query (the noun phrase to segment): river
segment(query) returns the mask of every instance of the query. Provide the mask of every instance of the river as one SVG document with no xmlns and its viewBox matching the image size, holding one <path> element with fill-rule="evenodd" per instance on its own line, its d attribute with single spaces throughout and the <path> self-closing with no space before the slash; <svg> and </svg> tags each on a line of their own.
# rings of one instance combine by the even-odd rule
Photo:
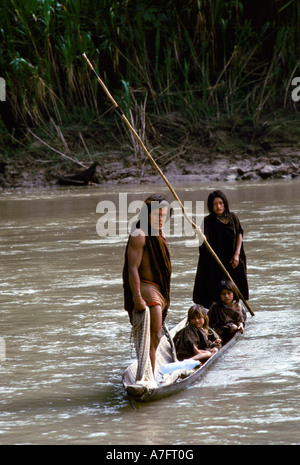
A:
<svg viewBox="0 0 300 465">
<path fill-rule="evenodd" d="M 106 236 L 99 234 L 103 205 L 116 205 L 116 219 L 120 220 L 120 198 L 127 201 L 142 200 L 155 189 L 171 198 L 165 185 L 120 186 L 44 191 L 11 191 L 0 195 L 1 244 L 0 287 L 1 310 L 0 343 L 0 444 L 171 445 L 231 444 L 270 445 L 300 443 L 300 411 L 299 407 L 300 377 L 299 239 L 300 207 L 299 202 L 300 180 L 280 181 L 175 185 L 176 190 L 183 201 L 206 201 L 208 194 L 217 187 L 228 195 L 232 211 L 237 213 L 244 229 L 244 242 L 247 255 L 250 292 L 250 305 L 256 316 L 248 316 L 246 330 L 241 339 L 216 362 L 203 379 L 181 394 L 150 404 L 130 404 L 125 398 L 121 380 L 123 371 L 135 356 L 130 341 L 130 327 L 127 314 L 123 309 L 121 272 L 127 235 L 123 208 L 121 222 Z M 171 303 L 167 323 L 170 328 L 183 318 L 192 302 L 192 290 L 198 257 L 198 248 L 184 237 L 170 234 L 169 242 L 171 250 L 173 271 Z"/>
</svg>

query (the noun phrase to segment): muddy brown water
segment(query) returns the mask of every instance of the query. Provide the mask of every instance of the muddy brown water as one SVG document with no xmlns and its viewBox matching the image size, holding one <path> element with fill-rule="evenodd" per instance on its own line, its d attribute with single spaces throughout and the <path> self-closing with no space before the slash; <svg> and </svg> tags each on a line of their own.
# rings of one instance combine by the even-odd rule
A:
<svg viewBox="0 0 300 465">
<path fill-rule="evenodd" d="M 120 194 L 128 193 L 128 202 L 144 198 L 155 190 L 169 195 L 165 186 L 109 186 L 104 188 L 62 189 L 51 191 L 13 191 L 2 193 L 0 199 L 1 257 L 0 274 L 1 323 L 0 328 L 0 444 L 163 444 L 296 444 L 300 442 L 300 421 L 299 398 L 300 387 L 299 228 L 300 224 L 299 180 L 268 181 L 270 182 L 174 185 L 183 201 L 205 201 L 211 189 L 220 188 L 228 195 L 232 210 L 238 214 L 244 228 L 251 298 L 249 302 L 256 316 L 248 316 L 245 334 L 207 373 L 203 380 L 182 393 L 155 403 L 133 406 L 125 399 L 121 379 L 123 371 L 135 356 L 130 344 L 130 328 L 127 315 L 123 308 L 121 272 L 126 239 L 124 210 L 115 235 L 102 237 L 97 234 L 96 224 L 105 215 L 96 210 L 100 202 L 111 202 L 119 208 Z M 169 237 L 173 264 L 172 300 L 167 322 L 170 327 L 182 319 L 191 304 L 193 282 L 198 258 L 198 248 L 186 244 L 186 237 Z M 117 221 L 120 212 L 116 210 Z"/>
</svg>

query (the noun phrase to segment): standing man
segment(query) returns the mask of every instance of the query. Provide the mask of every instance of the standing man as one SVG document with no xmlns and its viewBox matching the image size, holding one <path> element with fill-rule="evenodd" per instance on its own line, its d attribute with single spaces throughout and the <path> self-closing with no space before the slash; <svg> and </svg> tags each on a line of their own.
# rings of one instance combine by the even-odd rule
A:
<svg viewBox="0 0 300 465">
<path fill-rule="evenodd" d="M 153 373 L 155 372 L 155 362 L 156 350 L 161 338 L 162 325 L 166 317 L 170 301 L 171 262 L 169 248 L 162 231 L 163 225 L 170 216 L 170 206 L 163 196 L 157 195 L 153 195 L 147 198 L 141 210 L 138 221 L 134 225 L 130 234 L 126 248 L 123 272 L 124 304 L 125 308 L 128 312 L 131 323 L 133 322 L 133 312 L 139 313 L 144 311 L 147 305 L 149 307 L 151 324 L 150 327 L 150 357 Z"/>
</svg>

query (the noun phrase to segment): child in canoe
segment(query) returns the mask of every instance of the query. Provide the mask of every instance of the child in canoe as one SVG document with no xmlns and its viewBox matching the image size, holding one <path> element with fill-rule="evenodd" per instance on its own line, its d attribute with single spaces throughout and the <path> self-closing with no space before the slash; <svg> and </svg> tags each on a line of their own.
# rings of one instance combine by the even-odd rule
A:
<svg viewBox="0 0 300 465">
<path fill-rule="evenodd" d="M 224 344 L 237 332 L 244 333 L 245 322 L 246 318 L 239 303 L 238 294 L 235 285 L 229 281 L 222 281 L 220 288 L 220 298 L 218 302 L 212 304 L 208 312 L 208 314 L 210 325 L 218 334 Z"/>
<path fill-rule="evenodd" d="M 205 361 L 218 351 L 217 346 L 221 344 L 221 340 L 216 333 L 209 328 L 209 322 L 207 314 L 204 308 L 200 305 L 193 305 L 188 311 L 187 321 L 186 326 L 179 331 L 174 337 L 173 339 L 176 350 L 178 360 L 182 360 L 191 358 L 195 360 Z"/>
</svg>

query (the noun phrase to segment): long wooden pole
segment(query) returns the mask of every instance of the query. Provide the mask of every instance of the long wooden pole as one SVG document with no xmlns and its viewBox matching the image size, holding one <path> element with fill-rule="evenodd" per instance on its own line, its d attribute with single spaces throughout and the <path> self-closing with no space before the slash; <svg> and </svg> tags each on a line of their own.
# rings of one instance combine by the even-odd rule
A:
<svg viewBox="0 0 300 465">
<path fill-rule="evenodd" d="M 89 59 L 87 57 L 85 53 L 83 53 L 83 57 L 84 57 L 87 63 L 93 72 L 96 78 L 112 103 L 115 109 L 122 119 L 128 128 L 134 136 L 144 151 L 150 161 L 154 167 L 158 172 L 167 185 L 171 192 L 174 197 L 180 206 L 182 212 L 187 220 L 191 225 L 195 231 L 198 236 L 202 239 L 205 245 L 213 257 L 222 269 L 225 274 L 230 281 L 234 282 L 232 278 L 229 273 L 225 267 L 208 242 L 206 237 L 201 230 L 201 228 L 194 223 L 187 214 L 183 205 L 180 199 L 176 193 L 174 189 L 157 164 L 147 149 L 140 137 L 131 124 L 117 103 L 112 96 L 104 83 L 100 77 L 95 70 Z M 254 316 L 254 312 L 250 307 L 247 301 L 246 301 L 236 285 L 239 295 L 241 299 L 252 316 Z"/>
</svg>

